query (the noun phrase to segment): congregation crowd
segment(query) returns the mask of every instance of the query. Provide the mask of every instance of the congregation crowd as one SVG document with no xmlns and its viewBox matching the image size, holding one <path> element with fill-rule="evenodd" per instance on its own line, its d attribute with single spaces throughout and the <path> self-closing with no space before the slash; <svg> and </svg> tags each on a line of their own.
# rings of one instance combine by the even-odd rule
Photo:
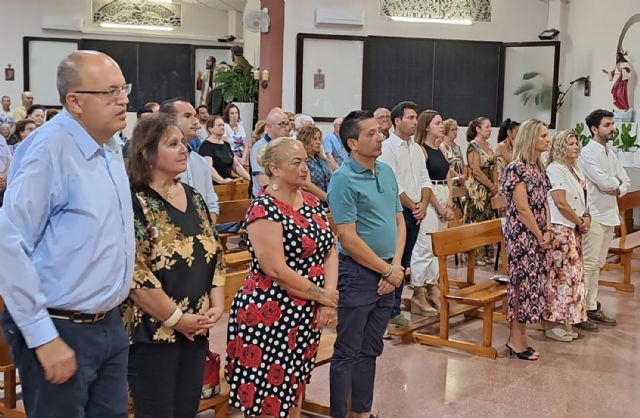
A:
<svg viewBox="0 0 640 418">
<path fill-rule="evenodd" d="M 616 321 L 604 313 L 598 301 L 598 277 L 619 220 L 616 197 L 626 194 L 630 181 L 608 144 L 614 133 L 613 113 L 598 109 L 585 117 L 592 139 L 582 148 L 576 132 L 561 129 L 551 135 L 546 124 L 533 118 L 520 123 L 507 119 L 500 125 L 496 149 L 488 142 L 493 132 L 490 119 L 482 116 L 468 122 L 466 156 L 457 142 L 458 122 L 408 101 L 374 111 L 356 110 L 333 121 L 333 131 L 325 136 L 310 117 L 273 108 L 251 133 L 244 130 L 239 107 L 228 103 L 221 115 L 210 115 L 207 105 L 196 107 L 181 97 L 144 105 L 130 139 L 123 136 L 130 86 L 111 57 L 90 51 L 76 51 L 58 66 L 57 86 L 63 108 L 59 113 L 34 104 L 31 92 L 23 92 L 22 105 L 11 112 L 9 97 L 3 96 L 0 117 L 0 249 L 0 292 L 6 305 L 1 324 L 19 370 L 25 406 L 30 417 L 128 416 L 128 389 L 138 417 L 194 417 L 200 398 L 209 331 L 223 316 L 225 269 L 218 232 L 244 229 L 251 261 L 248 275 L 235 297 L 229 315 L 224 365 L 231 405 L 249 416 L 299 417 L 304 388 L 310 381 L 322 329 L 337 319 L 337 335 L 330 367 L 330 408 L 332 417 L 371 417 L 377 357 L 382 354 L 386 332 L 410 326 L 400 307 L 405 282 L 411 290 L 411 314 L 437 317 L 440 308 L 439 263 L 433 252 L 430 234 L 463 223 L 476 223 L 503 217 L 508 269 L 508 351 L 522 360 L 538 360 L 542 354 L 527 342 L 527 325 L 543 322 L 547 338 L 571 343 L 581 331 L 596 332 L 599 325 L 614 326 Z M 214 185 L 241 183 L 251 187 L 252 200 L 242 225 L 217 224 L 220 208 Z M 485 267 L 498 254 L 495 248 L 486 246 L 466 260 Z M 496 208 L 495 199 L 504 197 L 505 205 Z"/>
</svg>

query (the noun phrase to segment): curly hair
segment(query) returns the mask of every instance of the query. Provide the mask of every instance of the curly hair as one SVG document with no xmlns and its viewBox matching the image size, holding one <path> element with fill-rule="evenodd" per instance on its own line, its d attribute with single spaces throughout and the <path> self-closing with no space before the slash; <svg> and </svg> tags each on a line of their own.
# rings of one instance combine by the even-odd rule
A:
<svg viewBox="0 0 640 418">
<path fill-rule="evenodd" d="M 316 158 L 313 154 L 311 150 L 311 144 L 314 138 L 318 134 L 320 134 L 322 140 L 322 132 L 319 128 L 315 127 L 306 127 L 301 129 L 298 133 L 297 138 L 303 145 L 306 151 L 308 156 Z M 321 159 L 325 159 L 321 151 L 317 158 Z"/>
<path fill-rule="evenodd" d="M 568 145 L 571 138 L 573 138 L 577 141 L 579 141 L 577 133 L 572 130 L 563 130 L 555 133 L 551 139 L 551 143 L 547 165 L 549 165 L 553 162 L 565 165 L 567 164 L 566 159 Z M 572 163 L 573 167 L 577 165 L 577 160 Z"/>
</svg>

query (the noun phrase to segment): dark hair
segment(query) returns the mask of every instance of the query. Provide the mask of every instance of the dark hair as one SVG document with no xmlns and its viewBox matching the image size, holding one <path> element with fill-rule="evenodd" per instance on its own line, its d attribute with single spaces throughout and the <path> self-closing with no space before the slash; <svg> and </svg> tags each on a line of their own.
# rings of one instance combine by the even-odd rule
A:
<svg viewBox="0 0 640 418">
<path fill-rule="evenodd" d="M 211 60 L 213 64 L 215 64 L 217 60 L 216 59 L 214 56 L 207 56 L 206 58 L 207 60 Z"/>
<path fill-rule="evenodd" d="M 205 128 L 207 131 L 208 132 L 210 128 L 211 128 L 215 125 L 215 121 L 218 119 L 222 119 L 224 123 L 224 119 L 222 116 L 218 115 L 213 115 L 208 118 L 205 124 Z"/>
<path fill-rule="evenodd" d="M 20 133 L 25 131 L 28 124 L 35 124 L 34 120 L 28 119 L 22 119 L 15 123 L 14 132 L 16 133 Z"/>
<path fill-rule="evenodd" d="M 46 121 L 48 121 L 57 115 L 60 112 L 56 109 L 49 109 L 46 111 L 45 120 Z"/>
<path fill-rule="evenodd" d="M 598 109 L 590 113 L 585 119 L 586 124 L 592 136 L 593 136 L 593 131 L 591 130 L 593 127 L 598 128 L 603 118 L 613 118 L 613 113 L 607 110 L 602 109 Z"/>
<path fill-rule="evenodd" d="M 199 110 L 199 109 L 204 108 L 207 110 L 208 113 L 208 107 L 205 105 L 200 105 L 196 108 L 196 112 L 200 111 Z"/>
<path fill-rule="evenodd" d="M 392 123 L 395 128 L 396 124 L 396 118 L 403 118 L 405 109 L 411 109 L 417 112 L 417 104 L 411 101 L 403 101 L 394 106 L 391 112 L 391 117 Z"/>
<path fill-rule="evenodd" d="M 516 121 L 512 121 L 511 119 L 507 118 L 508 119 L 504 120 L 500 126 L 498 134 L 497 141 L 499 143 L 504 141 L 508 136 L 508 131 L 509 131 L 521 125 L 520 124 L 520 123 Z"/>
<path fill-rule="evenodd" d="M 27 111 L 27 117 L 32 115 L 35 110 L 41 110 L 46 113 L 46 107 L 42 105 L 38 104 L 33 104 Z"/>
<path fill-rule="evenodd" d="M 140 119 L 143 114 L 150 113 L 154 113 L 151 109 L 145 106 L 143 107 L 138 109 L 136 113 L 137 114 L 137 118 Z"/>
<path fill-rule="evenodd" d="M 160 105 L 159 112 L 168 114 L 174 116 L 176 112 L 175 107 L 175 103 L 178 102 L 183 102 L 190 103 L 186 98 L 182 97 L 176 97 L 174 98 L 168 99 L 161 103 Z"/>
<path fill-rule="evenodd" d="M 430 124 L 436 115 L 440 115 L 438 111 L 432 110 L 426 110 L 421 112 L 418 118 L 417 122 L 417 126 L 416 133 L 414 139 L 417 144 L 422 145 L 427 137 L 427 130 Z"/>
<path fill-rule="evenodd" d="M 229 115 L 230 111 L 232 108 L 236 108 L 238 113 L 238 122 L 241 121 L 240 116 L 240 110 L 237 105 L 234 104 L 234 103 L 230 103 L 224 108 L 223 112 L 223 116 L 224 122 L 228 124 L 229 122 Z"/>
<path fill-rule="evenodd" d="M 139 120 L 134 128 L 132 136 L 128 143 L 127 156 L 128 156 L 127 169 L 131 184 L 135 187 L 147 186 L 151 181 L 152 166 L 155 162 L 160 141 L 169 128 L 175 126 L 175 122 L 173 118 L 165 113 L 154 114 Z"/>
<path fill-rule="evenodd" d="M 243 54 L 243 48 L 240 46 L 235 46 L 231 48 L 232 55 L 235 56 L 242 56 Z"/>
<path fill-rule="evenodd" d="M 477 129 L 485 120 L 489 120 L 488 118 L 484 117 L 478 117 L 474 119 L 469 123 L 466 133 L 466 138 L 468 142 L 470 142 L 476 138 L 477 134 Z"/>
<path fill-rule="evenodd" d="M 374 117 L 372 112 L 368 110 L 357 110 L 349 113 L 348 115 L 344 117 L 343 122 L 340 128 L 340 137 L 344 147 L 350 154 L 351 150 L 348 144 L 348 139 L 358 139 L 360 134 L 360 122 Z"/>
</svg>

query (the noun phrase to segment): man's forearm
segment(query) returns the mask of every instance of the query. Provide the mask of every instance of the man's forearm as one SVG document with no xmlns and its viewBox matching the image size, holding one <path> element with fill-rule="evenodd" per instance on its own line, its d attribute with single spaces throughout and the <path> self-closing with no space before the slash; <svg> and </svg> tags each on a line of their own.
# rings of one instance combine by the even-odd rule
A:
<svg viewBox="0 0 640 418">
<path fill-rule="evenodd" d="M 381 258 L 356 234 L 347 234 L 339 237 L 341 245 L 357 263 L 369 269 L 377 272 L 381 274 L 386 274 L 389 268 L 387 263 Z"/>
</svg>

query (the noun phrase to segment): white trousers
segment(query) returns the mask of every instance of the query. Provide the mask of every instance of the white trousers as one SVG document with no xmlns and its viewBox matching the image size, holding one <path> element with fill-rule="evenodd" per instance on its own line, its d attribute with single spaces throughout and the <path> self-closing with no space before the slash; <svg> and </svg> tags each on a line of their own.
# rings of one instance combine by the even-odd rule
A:
<svg viewBox="0 0 640 418">
<path fill-rule="evenodd" d="M 609 247 L 614 236 L 614 226 L 608 226 L 601 224 L 594 220 L 592 220 L 589 231 L 583 236 L 582 241 L 584 276 L 585 281 L 587 310 L 593 310 L 597 309 L 598 282 L 601 268 L 604 266 Z"/>
<path fill-rule="evenodd" d="M 411 283 L 414 287 L 429 284 L 437 284 L 439 276 L 439 268 L 438 259 L 434 257 L 432 244 L 431 233 L 446 229 L 448 222 L 440 220 L 434 207 L 429 205 L 427 209 L 425 217 L 421 223 L 417 239 L 412 253 L 410 265 L 411 271 Z M 440 205 L 446 206 L 449 195 L 449 188 L 445 185 L 433 185 L 432 191 Z"/>
</svg>

